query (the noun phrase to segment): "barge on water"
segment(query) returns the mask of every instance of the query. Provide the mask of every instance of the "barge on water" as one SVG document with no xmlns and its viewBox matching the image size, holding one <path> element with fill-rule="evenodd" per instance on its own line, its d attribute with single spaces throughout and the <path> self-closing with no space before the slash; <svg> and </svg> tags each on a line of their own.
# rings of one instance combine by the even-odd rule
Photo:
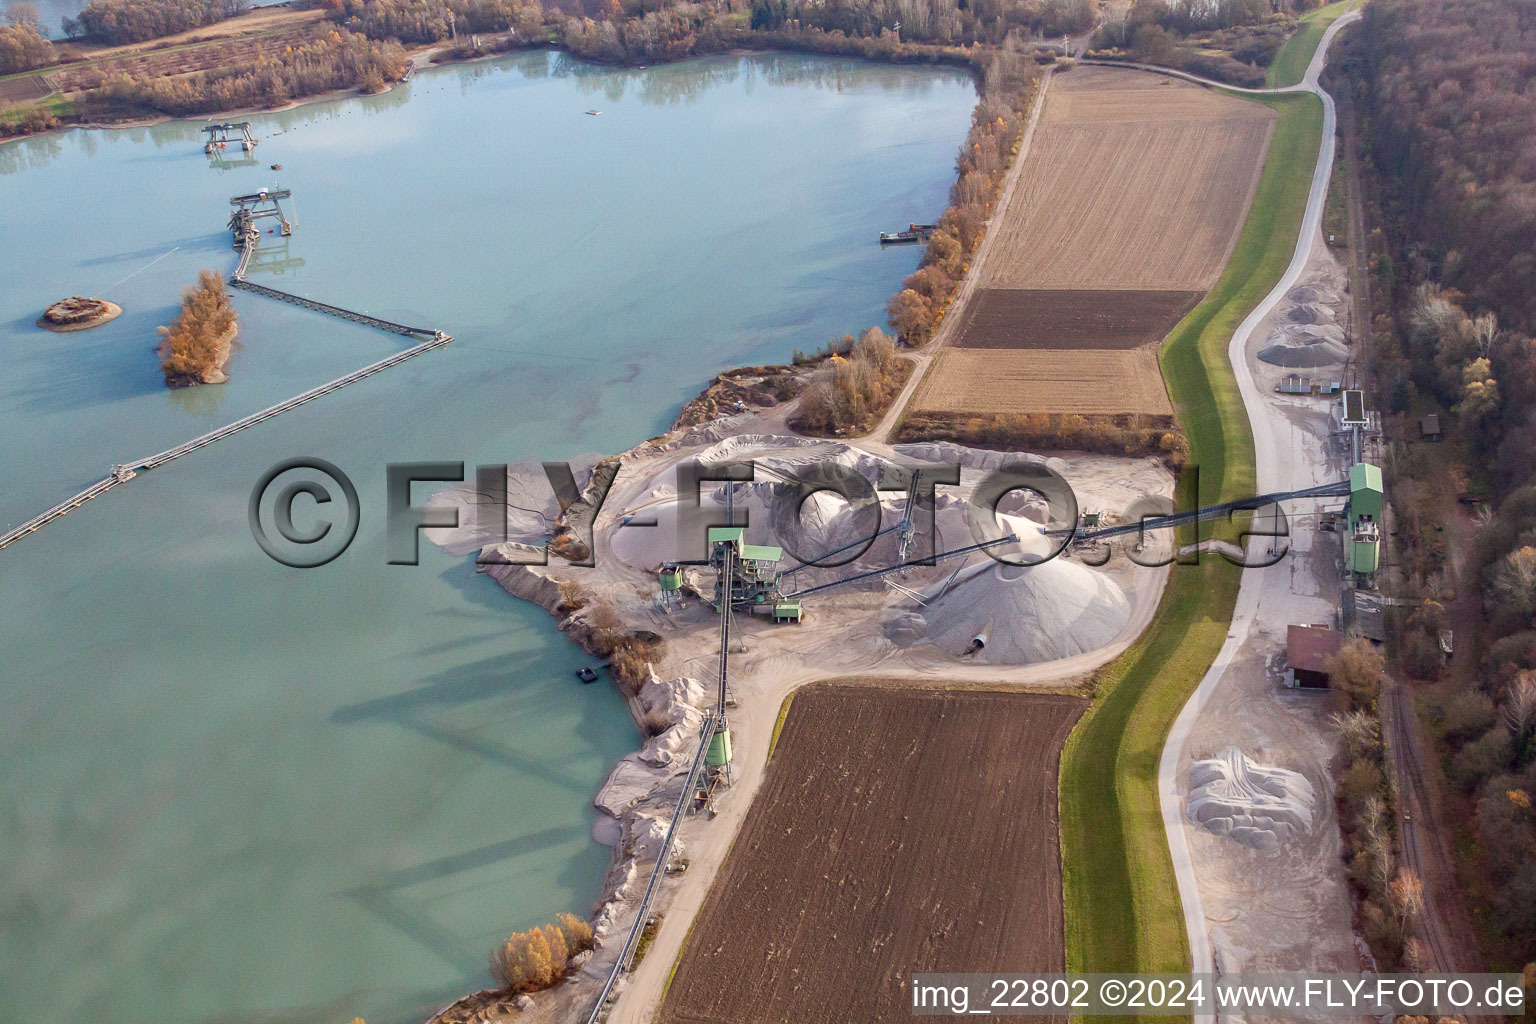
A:
<svg viewBox="0 0 1536 1024">
<path fill-rule="evenodd" d="M 892 232 L 881 232 L 880 241 L 881 245 L 896 244 L 910 244 L 925 241 L 937 230 L 938 224 L 925 224 L 909 223 L 908 229 L 904 231 Z"/>
</svg>

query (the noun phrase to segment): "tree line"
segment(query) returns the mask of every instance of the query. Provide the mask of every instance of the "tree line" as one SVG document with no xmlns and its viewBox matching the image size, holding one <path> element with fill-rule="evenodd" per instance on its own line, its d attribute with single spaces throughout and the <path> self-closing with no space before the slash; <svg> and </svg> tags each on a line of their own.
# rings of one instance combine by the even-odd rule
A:
<svg viewBox="0 0 1536 1024">
<path fill-rule="evenodd" d="M 437 42 L 465 32 L 498 32 L 513 28 L 529 39 L 536 38 L 541 21 L 548 24 L 574 52 L 617 60 L 693 52 L 698 39 L 723 40 L 748 28 L 754 32 L 839 36 L 844 39 L 877 38 L 892 32 L 897 43 L 925 43 L 944 46 L 1001 45 L 1011 34 L 1056 36 L 1088 30 L 1094 22 L 1090 0 L 837 0 L 726 0 L 718 3 L 664 2 L 657 0 L 593 0 L 585 4 L 541 6 L 532 0 L 322 0 L 321 5 L 342 23 L 376 38 L 396 38 L 409 43 Z"/>
<path fill-rule="evenodd" d="M 901 40 L 948 45 L 1001 44 L 1013 32 L 1054 37 L 1086 31 L 1094 22 L 1093 8 L 1087 0 L 1028 0 L 1006 3 L 996 0 L 831 0 L 751 0 L 751 28 L 767 31 L 793 27 L 840 33 L 852 37 L 870 37 L 897 30 Z"/>
<path fill-rule="evenodd" d="M 1454 625 L 1455 649 L 1471 653 L 1433 693 L 1429 722 L 1454 790 L 1450 811 L 1464 819 L 1475 842 L 1468 867 L 1483 883 L 1468 892 L 1498 946 L 1493 958 L 1520 963 L 1536 945 L 1536 620 L 1536 346 L 1529 337 L 1536 321 L 1536 69 L 1528 41 L 1536 36 L 1536 8 L 1494 0 L 1372 0 L 1359 27 L 1348 34 L 1338 69 L 1341 99 L 1357 113 L 1365 162 L 1372 321 L 1369 326 L 1376 395 L 1397 440 L 1388 463 L 1404 584 L 1418 606 L 1390 618 L 1390 647 L 1404 674 L 1435 681 L 1448 674 L 1436 639 Z M 1466 524 L 1474 532 L 1470 567 L 1453 575 L 1448 541 L 1457 493 L 1482 507 Z M 1447 442 L 1437 448 L 1418 441 L 1420 416 L 1438 413 Z"/>
<path fill-rule="evenodd" d="M 1398 823 L 1402 812 L 1392 781 L 1382 734 L 1379 702 L 1386 676 L 1386 661 L 1369 641 L 1356 639 L 1345 645 L 1328 663 L 1332 723 L 1342 740 L 1343 754 L 1335 768 L 1337 808 L 1348 882 L 1355 895 L 1355 921 L 1382 970 L 1428 971 L 1435 965 L 1420 928 L 1425 907 L 1422 881 L 1402 860 Z"/>
<path fill-rule="evenodd" d="M 1212 0 L 1208 2 L 1137 0 L 1131 7 L 1109 6 L 1090 43 L 1090 56 L 1106 59 L 1126 59 L 1180 69 L 1200 76 L 1247 87 L 1264 86 L 1267 71 L 1283 43 L 1299 29 L 1295 15 L 1319 7 L 1319 0 L 1282 0 L 1272 5 L 1270 0 Z"/>
<path fill-rule="evenodd" d="M 42 37 L 35 26 L 31 22 L 21 21 L 0 26 L 0 74 L 9 74 L 31 70 L 54 62 L 56 58 L 55 50 L 51 43 Z"/>
<path fill-rule="evenodd" d="M 176 77 L 133 76 L 121 73 L 110 76 L 82 99 L 82 108 L 113 113 L 149 112 L 180 116 L 242 108 L 280 106 L 295 99 L 358 86 L 370 92 L 381 91 L 387 83 L 401 79 L 409 60 L 399 43 L 375 41 L 341 28 L 332 30 L 274 56 L 258 56 L 254 61 Z"/>
<path fill-rule="evenodd" d="M 470 34 L 503 32 L 512 29 L 525 40 L 544 39 L 545 12 L 538 0 L 322 0 L 318 6 L 342 26 L 376 39 L 393 39 L 408 44 L 432 43 Z"/>
<path fill-rule="evenodd" d="M 1188 441 L 1169 416 L 1148 414 L 1088 415 L 1069 413 L 1004 413 L 957 416 L 951 413 L 915 411 L 904 417 L 893 440 L 898 443 L 926 441 L 949 441 L 973 447 L 1035 451 L 1078 451 L 1127 456 L 1155 455 L 1176 469 L 1188 463 Z"/>
<path fill-rule="evenodd" d="M 974 111 L 968 135 L 956 160 L 957 179 L 951 189 L 950 203 L 929 240 L 919 269 L 905 279 L 901 289 L 887 304 L 889 323 L 903 343 L 916 348 L 930 341 L 949 309 L 957 287 L 984 233 L 985 225 L 1001 193 L 1005 177 L 1019 145 L 1039 76 L 1038 65 L 1012 44 L 985 57 L 982 97 Z"/>
<path fill-rule="evenodd" d="M 248 0 L 91 0 L 76 19 L 64 18 L 63 28 L 67 35 L 86 37 L 99 42 L 115 45 L 145 41 L 209 25 L 235 16 L 249 8 Z"/>
</svg>

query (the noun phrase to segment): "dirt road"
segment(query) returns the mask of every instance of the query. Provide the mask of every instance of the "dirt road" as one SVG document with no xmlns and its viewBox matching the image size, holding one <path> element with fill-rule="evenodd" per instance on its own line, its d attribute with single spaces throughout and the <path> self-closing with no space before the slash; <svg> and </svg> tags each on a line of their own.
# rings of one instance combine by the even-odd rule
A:
<svg viewBox="0 0 1536 1024">
<path fill-rule="evenodd" d="M 1054 69 L 1047 68 L 1041 78 L 1019 148 L 972 264 L 965 276 L 935 336 L 930 343 L 911 357 L 915 365 L 904 388 L 891 404 L 886 413 L 866 436 L 887 443 L 896 425 L 905 411 L 920 381 L 939 352 L 957 336 L 964 319 L 963 315 L 990 256 L 998 231 L 1014 198 L 1026 164 Z"/>
</svg>

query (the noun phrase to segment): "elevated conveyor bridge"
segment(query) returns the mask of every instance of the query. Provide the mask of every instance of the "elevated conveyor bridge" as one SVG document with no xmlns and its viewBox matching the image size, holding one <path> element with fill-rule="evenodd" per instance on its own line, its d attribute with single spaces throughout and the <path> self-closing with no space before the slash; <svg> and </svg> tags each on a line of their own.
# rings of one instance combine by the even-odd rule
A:
<svg viewBox="0 0 1536 1024">
<path fill-rule="evenodd" d="M 405 337 L 420 339 L 418 344 L 159 453 L 113 466 L 108 476 L 0 536 L 0 551 L 108 491 L 132 479 L 138 471 L 150 470 L 373 375 L 429 351 L 443 347 L 454 338 L 435 328 L 410 326 L 244 280 L 261 233 L 256 221 L 269 217 L 279 220 L 283 236 L 291 234 L 292 226 L 279 202 L 291 197 L 291 190 L 274 189 L 230 198 L 235 209 L 228 220 L 234 244 L 241 256 L 229 283 L 231 287 Z"/>
</svg>

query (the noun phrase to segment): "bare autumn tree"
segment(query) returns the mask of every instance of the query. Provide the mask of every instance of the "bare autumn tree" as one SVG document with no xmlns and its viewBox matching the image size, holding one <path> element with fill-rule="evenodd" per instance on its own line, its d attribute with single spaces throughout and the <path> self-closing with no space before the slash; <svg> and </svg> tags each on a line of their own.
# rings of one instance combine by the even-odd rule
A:
<svg viewBox="0 0 1536 1024">
<path fill-rule="evenodd" d="M 181 311 L 170 326 L 158 328 L 163 339 L 157 350 L 162 358 L 162 371 L 168 384 L 205 379 L 220 365 L 233 341 L 232 334 L 237 316 L 231 304 L 223 278 L 217 272 L 206 269 L 200 272 L 198 285 L 185 290 Z"/>
<path fill-rule="evenodd" d="M 1352 758 L 1363 756 L 1374 742 L 1376 737 L 1376 721 L 1367 713 L 1362 711 L 1333 714 L 1330 720 L 1343 739 L 1347 750 Z"/>
<path fill-rule="evenodd" d="M 1384 659 L 1366 640 L 1353 639 L 1328 661 L 1329 685 L 1348 711 L 1368 709 L 1373 705 L 1380 691 L 1385 673 Z"/>
<path fill-rule="evenodd" d="M 1389 887 L 1389 900 L 1398 924 L 1399 934 L 1406 939 L 1412 927 L 1424 913 L 1425 903 L 1423 883 L 1413 871 L 1406 867 L 1401 867 Z"/>
<path fill-rule="evenodd" d="M 1522 744 L 1526 742 L 1528 732 L 1536 725 L 1536 671 L 1526 670 L 1519 673 L 1509 686 L 1507 697 L 1500 713 L 1512 733 L 1516 744 Z"/>
<path fill-rule="evenodd" d="M 29 24 L 37 28 L 41 27 L 41 18 L 37 7 L 27 0 L 19 0 L 7 6 L 5 13 L 7 20 L 12 24 Z"/>
</svg>

